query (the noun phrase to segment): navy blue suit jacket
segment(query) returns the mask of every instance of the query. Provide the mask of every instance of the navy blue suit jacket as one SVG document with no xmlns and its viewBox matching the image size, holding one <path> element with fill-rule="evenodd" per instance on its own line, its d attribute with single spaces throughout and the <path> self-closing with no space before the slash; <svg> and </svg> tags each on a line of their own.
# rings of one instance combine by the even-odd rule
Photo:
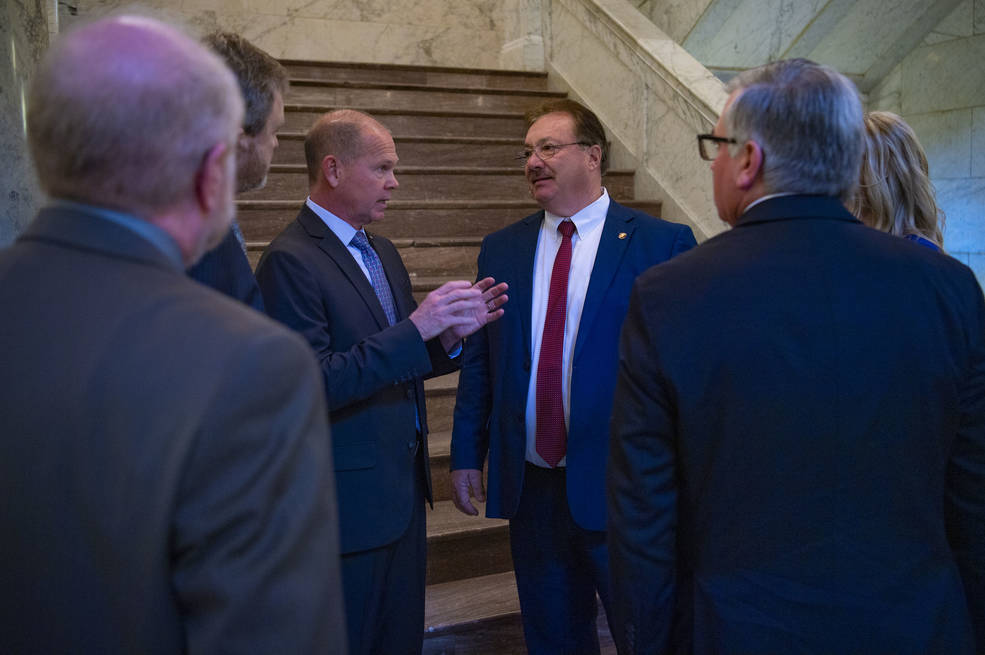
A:
<svg viewBox="0 0 985 655">
<path fill-rule="evenodd" d="M 412 492 L 417 458 L 424 462 L 428 501 L 431 497 L 427 449 L 427 426 L 423 378 L 455 371 L 458 362 L 449 359 L 437 338 L 425 343 L 415 325 L 407 318 L 416 307 L 410 279 L 395 246 L 384 237 L 367 234 L 384 267 L 396 305 L 398 322 L 389 327 L 384 311 L 371 285 L 347 248 L 307 205 L 290 225 L 268 246 L 256 270 L 268 314 L 300 333 L 310 343 L 321 365 L 330 416 L 339 505 L 341 548 L 344 554 L 390 544 L 406 531 L 414 504 L 424 500 Z M 417 419 L 424 439 L 418 440 Z"/>
<path fill-rule="evenodd" d="M 187 270 L 188 276 L 201 283 L 262 312 L 264 308 L 261 294 L 246 255 L 234 230 L 231 228 L 221 243 L 207 253 L 193 266 Z"/>
<path fill-rule="evenodd" d="M 832 197 L 789 196 L 766 200 L 743 215 L 734 229 L 639 277 L 621 340 L 609 473 L 610 515 L 609 541 L 614 609 L 610 622 L 622 653 L 969 653 L 985 651 L 985 301 L 971 270 L 948 256 L 863 226 Z"/>
<path fill-rule="evenodd" d="M 514 515 L 522 488 L 526 443 L 525 416 L 531 366 L 531 312 L 534 258 L 544 212 L 538 212 L 485 238 L 478 259 L 478 279 L 491 275 L 498 282 L 508 282 L 510 299 L 503 317 L 466 339 L 454 418 L 451 458 L 451 469 L 481 468 L 489 454 L 487 516 L 510 518 Z M 584 529 L 605 530 L 604 473 L 608 447 L 609 421 L 615 380 L 618 337 L 633 282 L 640 273 L 696 245 L 689 227 L 660 220 L 610 201 L 576 339 L 571 383 L 567 452 L 567 494 L 572 516 Z"/>
</svg>

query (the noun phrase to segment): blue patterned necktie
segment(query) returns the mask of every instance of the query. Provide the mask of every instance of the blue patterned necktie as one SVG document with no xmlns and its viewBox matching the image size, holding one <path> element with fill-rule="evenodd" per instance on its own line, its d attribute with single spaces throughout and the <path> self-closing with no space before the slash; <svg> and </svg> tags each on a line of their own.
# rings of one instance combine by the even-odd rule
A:
<svg viewBox="0 0 985 655">
<path fill-rule="evenodd" d="M 390 326 L 397 322 L 397 315 L 394 300 L 380 260 L 377 254 L 370 244 L 364 232 L 357 231 L 349 244 L 359 250 L 365 266 L 369 272 L 371 283 L 384 311 Z"/>
</svg>

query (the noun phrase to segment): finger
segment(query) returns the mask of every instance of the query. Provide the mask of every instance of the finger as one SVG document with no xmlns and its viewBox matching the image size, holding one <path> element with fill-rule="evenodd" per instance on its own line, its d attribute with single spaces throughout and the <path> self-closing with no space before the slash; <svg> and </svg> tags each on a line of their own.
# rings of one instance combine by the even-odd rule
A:
<svg viewBox="0 0 985 655">
<path fill-rule="evenodd" d="M 478 514 L 478 510 L 473 506 L 469 499 L 469 493 L 467 485 L 455 489 L 454 503 L 457 508 L 464 513 L 470 515 L 475 516 Z"/>
<path fill-rule="evenodd" d="M 473 287 L 483 292 L 493 286 L 495 282 L 494 278 L 490 277 L 486 277 L 476 282 Z"/>
<path fill-rule="evenodd" d="M 486 302 L 485 305 L 488 312 L 492 312 L 501 307 L 508 301 L 508 296 L 504 294 L 496 297 Z"/>
<path fill-rule="evenodd" d="M 453 280 L 443 284 L 430 293 L 440 296 L 444 296 L 456 290 L 472 290 L 473 284 L 465 280 Z"/>
<path fill-rule="evenodd" d="M 469 474 L 469 483 L 473 496 L 480 502 L 485 502 L 486 498 L 482 481 L 481 474 Z"/>
<path fill-rule="evenodd" d="M 506 292 L 508 288 L 508 284 L 504 282 L 489 288 L 483 292 L 482 297 L 484 301 L 488 301 L 501 295 Z"/>
<path fill-rule="evenodd" d="M 482 325 L 488 325 L 494 321 L 497 321 L 502 318 L 506 311 L 505 309 L 498 309 L 493 312 L 487 312 L 482 315 Z"/>
</svg>

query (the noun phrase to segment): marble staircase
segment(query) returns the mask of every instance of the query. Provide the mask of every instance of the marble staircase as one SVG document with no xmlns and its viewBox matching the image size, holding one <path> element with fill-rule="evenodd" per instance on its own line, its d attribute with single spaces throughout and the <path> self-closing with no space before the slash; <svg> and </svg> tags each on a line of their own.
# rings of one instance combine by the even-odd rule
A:
<svg viewBox="0 0 985 655">
<path fill-rule="evenodd" d="M 536 211 L 515 155 L 522 146 L 524 130 L 523 111 L 546 98 L 564 96 L 547 90 L 547 74 L 370 64 L 337 64 L 285 61 L 293 82 L 285 102 L 286 120 L 266 187 L 239 197 L 238 214 L 253 265 L 271 239 L 293 220 L 307 192 L 303 147 L 304 131 L 324 112 L 343 107 L 365 110 L 392 130 L 400 160 L 396 173 L 399 184 L 383 220 L 369 229 L 390 238 L 399 248 L 419 298 L 449 279 L 473 279 L 481 237 Z M 509 548 L 507 521 L 459 514 L 450 501 L 449 452 L 457 373 L 425 382 L 430 428 L 429 444 L 436 505 L 428 517 L 428 586 L 425 653 L 525 653 Z M 634 171 L 612 170 L 603 182 L 616 200 L 658 215 L 659 203 L 634 199 Z M 604 653 L 615 653 L 603 617 L 599 620 Z"/>
</svg>

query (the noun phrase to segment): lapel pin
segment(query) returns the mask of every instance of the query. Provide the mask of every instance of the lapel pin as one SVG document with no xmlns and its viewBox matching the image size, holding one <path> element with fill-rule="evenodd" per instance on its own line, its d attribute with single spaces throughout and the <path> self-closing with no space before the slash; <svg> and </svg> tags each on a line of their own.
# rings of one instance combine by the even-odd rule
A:
<svg viewBox="0 0 985 655">
<path fill-rule="evenodd" d="M 627 237 L 627 233 L 623 232 L 621 232 L 618 234 L 618 238 L 620 239 L 624 239 Z"/>
</svg>

